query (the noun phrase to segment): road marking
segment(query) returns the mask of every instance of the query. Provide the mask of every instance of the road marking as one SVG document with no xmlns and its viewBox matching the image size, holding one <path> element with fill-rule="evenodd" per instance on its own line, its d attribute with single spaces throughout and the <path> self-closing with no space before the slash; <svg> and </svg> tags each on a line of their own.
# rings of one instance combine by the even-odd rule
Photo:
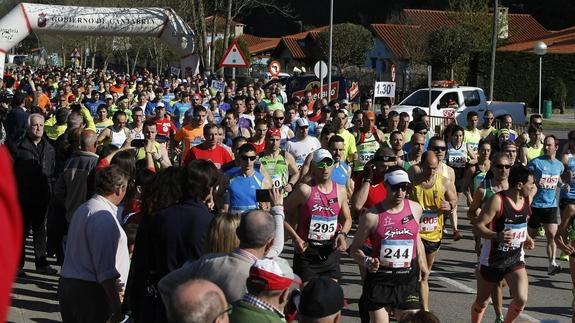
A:
<svg viewBox="0 0 575 323">
<path fill-rule="evenodd" d="M 478 293 L 475 289 L 468 286 L 464 284 L 454 280 L 446 277 L 439 273 L 435 272 L 432 271 L 433 276 L 432 277 L 439 280 L 467 293 L 475 295 Z M 519 317 L 527 321 L 532 322 L 540 322 L 540 320 L 538 320 L 527 314 L 523 313 L 519 315 Z M 506 313 L 507 309 L 505 306 L 503 308 Z"/>
</svg>

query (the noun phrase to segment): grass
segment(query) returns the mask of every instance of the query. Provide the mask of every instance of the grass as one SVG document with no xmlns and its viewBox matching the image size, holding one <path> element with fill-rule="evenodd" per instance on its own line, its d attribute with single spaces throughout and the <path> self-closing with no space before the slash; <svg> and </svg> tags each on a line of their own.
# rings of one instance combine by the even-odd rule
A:
<svg viewBox="0 0 575 323">
<path fill-rule="evenodd" d="M 560 121 L 562 122 L 552 120 L 544 119 L 543 122 L 543 129 L 550 130 L 570 130 L 575 129 L 575 120 L 571 121 Z"/>
</svg>

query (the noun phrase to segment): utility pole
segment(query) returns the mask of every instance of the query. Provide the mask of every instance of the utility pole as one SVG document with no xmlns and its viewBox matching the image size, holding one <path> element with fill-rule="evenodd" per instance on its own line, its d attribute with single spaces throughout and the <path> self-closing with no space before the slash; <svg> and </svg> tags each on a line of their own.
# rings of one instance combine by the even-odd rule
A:
<svg viewBox="0 0 575 323">
<path fill-rule="evenodd" d="M 489 97 L 489 101 L 493 101 L 494 84 L 495 70 L 496 56 L 496 52 L 498 33 L 498 0 L 493 0 L 494 4 L 493 19 L 492 30 L 491 59 L 490 76 Z"/>
</svg>

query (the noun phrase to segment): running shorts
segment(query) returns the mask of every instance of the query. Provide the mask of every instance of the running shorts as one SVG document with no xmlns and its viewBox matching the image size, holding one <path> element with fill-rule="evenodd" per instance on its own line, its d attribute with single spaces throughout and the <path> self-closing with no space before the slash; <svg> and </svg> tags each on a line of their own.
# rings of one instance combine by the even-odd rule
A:
<svg viewBox="0 0 575 323">
<path fill-rule="evenodd" d="M 529 217 L 528 226 L 529 228 L 536 229 L 542 224 L 558 224 L 557 213 L 557 207 L 552 207 L 550 208 L 531 208 L 531 216 Z"/>
</svg>

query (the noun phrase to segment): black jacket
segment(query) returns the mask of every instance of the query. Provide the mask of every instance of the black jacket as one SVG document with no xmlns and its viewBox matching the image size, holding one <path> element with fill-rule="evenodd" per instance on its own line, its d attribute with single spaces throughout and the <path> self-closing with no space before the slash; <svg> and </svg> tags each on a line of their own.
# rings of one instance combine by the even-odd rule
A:
<svg viewBox="0 0 575 323">
<path fill-rule="evenodd" d="M 16 148 L 14 156 L 14 169 L 17 181 L 20 200 L 22 204 L 28 203 L 47 204 L 50 199 L 54 181 L 55 159 L 55 151 L 45 138 L 42 138 L 38 145 L 35 145 L 28 136 L 25 136 Z"/>
</svg>

